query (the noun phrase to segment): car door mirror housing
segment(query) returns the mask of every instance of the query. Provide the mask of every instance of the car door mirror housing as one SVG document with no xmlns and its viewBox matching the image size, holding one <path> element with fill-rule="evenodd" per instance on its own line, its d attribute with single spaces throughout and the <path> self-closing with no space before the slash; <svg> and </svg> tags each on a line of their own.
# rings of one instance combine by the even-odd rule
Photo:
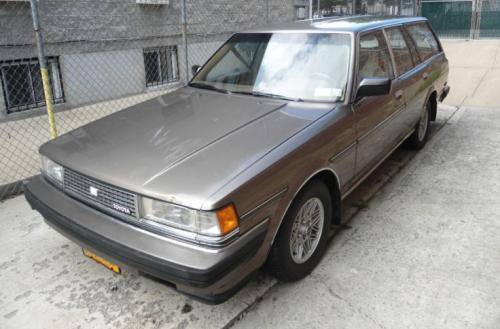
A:
<svg viewBox="0 0 500 329">
<path fill-rule="evenodd" d="M 359 100 L 365 97 L 372 96 L 386 95 L 390 93 L 391 85 L 391 80 L 388 78 L 363 78 L 357 90 L 356 96 L 356 100 Z"/>
<path fill-rule="evenodd" d="M 193 76 L 197 74 L 201 68 L 201 66 L 200 65 L 196 65 L 196 64 L 191 67 L 191 68 Z"/>
</svg>

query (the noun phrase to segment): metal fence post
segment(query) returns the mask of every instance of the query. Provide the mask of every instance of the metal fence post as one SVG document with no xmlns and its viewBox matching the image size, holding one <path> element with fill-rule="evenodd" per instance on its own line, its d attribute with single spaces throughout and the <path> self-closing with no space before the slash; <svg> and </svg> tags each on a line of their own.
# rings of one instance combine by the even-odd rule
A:
<svg viewBox="0 0 500 329">
<path fill-rule="evenodd" d="M 52 138 L 56 138 L 58 134 L 55 121 L 53 109 L 53 96 L 51 87 L 47 62 L 45 55 L 44 44 L 39 21 L 39 16 L 37 0 L 30 0 L 33 25 L 35 36 L 42 81 L 43 86 L 45 103 L 47 112 L 50 129 L 50 133 Z"/>
<path fill-rule="evenodd" d="M 481 16 L 482 4 L 482 0 L 472 0 L 471 24 L 469 36 L 470 39 L 478 39 L 480 34 L 480 24 Z"/>
<path fill-rule="evenodd" d="M 187 32 L 187 13 L 186 0 L 182 0 L 181 5 L 181 12 L 182 34 L 182 40 L 184 52 L 184 59 L 185 73 L 186 83 L 190 82 L 189 81 L 189 64 L 188 53 Z"/>
</svg>

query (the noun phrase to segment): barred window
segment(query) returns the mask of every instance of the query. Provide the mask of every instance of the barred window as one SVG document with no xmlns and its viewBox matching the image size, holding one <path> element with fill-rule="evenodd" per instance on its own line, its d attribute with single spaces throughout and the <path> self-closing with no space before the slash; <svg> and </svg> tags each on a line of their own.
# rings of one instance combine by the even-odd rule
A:
<svg viewBox="0 0 500 329">
<path fill-rule="evenodd" d="M 170 82 L 179 81 L 178 67 L 177 46 L 168 46 L 166 47 L 144 49 L 144 59 L 146 79 L 146 87 L 155 86 L 165 84 Z"/>
<path fill-rule="evenodd" d="M 0 72 L 7 114 L 24 111 L 45 106 L 43 87 L 41 76 L 40 67 L 38 59 L 22 59 L 16 60 L 0 62 Z M 59 66 L 59 62 L 57 57 L 49 57 L 48 62 L 50 81 L 52 89 L 54 103 L 60 103 L 64 102 L 64 95 Z"/>
</svg>

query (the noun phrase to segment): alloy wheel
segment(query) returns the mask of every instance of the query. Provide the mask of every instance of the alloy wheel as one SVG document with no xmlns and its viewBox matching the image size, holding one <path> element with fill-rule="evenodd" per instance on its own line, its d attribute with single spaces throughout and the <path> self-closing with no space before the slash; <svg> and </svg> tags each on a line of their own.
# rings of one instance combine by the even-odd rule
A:
<svg viewBox="0 0 500 329">
<path fill-rule="evenodd" d="M 295 263 L 300 264 L 305 263 L 314 253 L 318 245 L 322 235 L 325 217 L 325 210 L 322 201 L 318 198 L 314 197 L 307 200 L 302 206 L 295 217 L 292 228 L 290 239 L 290 251 L 292 259 Z"/>
</svg>

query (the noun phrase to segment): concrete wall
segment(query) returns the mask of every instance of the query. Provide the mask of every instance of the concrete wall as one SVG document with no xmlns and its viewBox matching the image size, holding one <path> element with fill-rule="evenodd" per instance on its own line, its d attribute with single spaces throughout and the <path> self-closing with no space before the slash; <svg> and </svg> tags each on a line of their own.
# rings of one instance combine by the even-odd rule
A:
<svg viewBox="0 0 500 329">
<path fill-rule="evenodd" d="M 133 49 L 129 50 L 111 51 L 106 52 L 60 55 L 60 66 L 63 79 L 63 86 L 65 95 L 66 105 L 72 107 L 90 103 L 109 99 L 113 99 L 143 92 L 145 89 L 145 73 L 143 55 L 143 49 Z"/>
<path fill-rule="evenodd" d="M 1 118 L 3 113 L 6 113 L 6 106 L 4 96 L 4 91 L 2 89 L 2 84 L 0 81 L 0 118 Z"/>
<path fill-rule="evenodd" d="M 143 48 L 177 45 L 180 80 L 185 81 L 185 65 L 181 34 L 181 1 L 172 0 L 169 5 L 149 5 L 137 4 L 135 0 L 90 0 L 86 1 L 74 0 L 45 0 L 39 2 L 39 12 L 47 56 L 59 56 L 63 87 L 65 96 L 65 103 L 56 105 L 56 109 L 65 109 L 145 92 L 145 81 Z M 203 64 L 214 51 L 234 32 L 258 26 L 292 20 L 294 16 L 294 0 L 187 0 L 188 71 L 193 64 Z M 36 57 L 29 2 L 7 1 L 0 1 L 0 61 Z M 35 109 L 7 117 L 19 119 L 26 115 L 44 112 Z M 0 118 L 6 118 L 3 102 L 0 106 Z"/>
<path fill-rule="evenodd" d="M 48 53 L 71 53 L 94 52 L 130 48 L 130 43 L 145 42 L 153 42 L 150 40 L 167 37 L 179 37 L 181 33 L 181 1 L 172 0 L 169 5 L 138 5 L 135 0 L 90 0 L 86 1 L 74 0 L 45 0 L 39 2 L 40 19 Z M 294 17 L 294 0 L 187 0 L 188 35 L 228 33 L 251 27 L 263 25 L 274 22 L 291 21 Z M 34 44 L 34 39 L 31 20 L 29 3 L 24 2 L 0 1 L 0 45 L 9 45 L 18 46 Z"/>
<path fill-rule="evenodd" d="M 196 64 L 199 65 L 203 65 L 219 47 L 223 44 L 225 40 L 220 40 L 222 41 L 217 41 L 205 42 L 189 44 L 188 47 L 188 57 L 189 69 L 190 77 L 192 77 L 191 72 L 191 66 Z"/>
</svg>

